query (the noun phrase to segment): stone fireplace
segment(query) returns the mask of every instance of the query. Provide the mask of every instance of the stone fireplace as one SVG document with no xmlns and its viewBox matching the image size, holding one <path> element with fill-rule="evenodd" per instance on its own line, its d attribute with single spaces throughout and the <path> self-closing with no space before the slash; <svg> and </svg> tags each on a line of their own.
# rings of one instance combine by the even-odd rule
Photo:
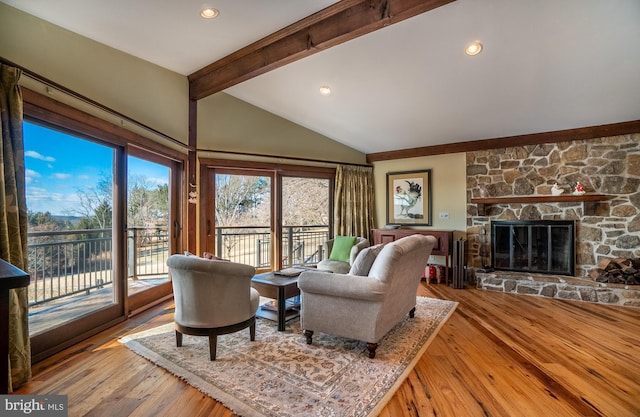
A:
<svg viewBox="0 0 640 417">
<path fill-rule="evenodd" d="M 471 281 L 481 278 L 488 284 L 482 288 L 640 307 L 640 291 L 627 285 L 603 284 L 592 278 L 592 271 L 608 259 L 634 259 L 640 257 L 640 133 L 627 135 L 467 152 L 467 263 Z M 555 272 L 542 275 L 537 271 L 521 268 L 483 275 L 482 271 L 500 261 L 491 249 L 492 241 L 491 224 L 496 221 L 568 221 L 574 223 L 574 241 L 575 261 L 573 272 L 565 273 Z M 572 189 L 578 181 L 587 189 L 585 196 L 572 196 Z M 558 196 L 552 196 L 551 189 L 556 183 L 564 192 Z"/>
</svg>

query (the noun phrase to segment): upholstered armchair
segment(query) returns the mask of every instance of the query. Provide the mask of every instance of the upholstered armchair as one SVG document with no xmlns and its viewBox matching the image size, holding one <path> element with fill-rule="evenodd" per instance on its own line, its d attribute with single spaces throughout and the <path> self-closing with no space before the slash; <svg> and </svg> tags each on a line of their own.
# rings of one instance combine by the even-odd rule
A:
<svg viewBox="0 0 640 417">
<path fill-rule="evenodd" d="M 337 273 L 347 273 L 350 269 L 352 264 L 355 260 L 359 252 L 363 249 L 370 246 L 369 240 L 362 237 L 355 237 L 337 236 L 336 238 L 326 241 L 323 245 L 323 258 L 317 265 L 317 269 Z M 341 240 L 343 241 L 348 238 L 353 239 L 353 245 L 344 253 L 336 253 L 336 245 L 342 244 Z M 342 250 L 337 252 L 343 252 Z"/>
<path fill-rule="evenodd" d="M 377 245 L 367 248 L 360 252 L 349 274 L 330 274 L 314 271 L 305 271 L 299 276 L 298 285 L 302 295 L 301 316 L 301 327 L 305 334 L 307 343 L 311 344 L 314 331 L 355 339 L 366 342 L 370 358 L 374 358 L 378 344 L 382 337 L 406 316 L 413 317 L 415 312 L 417 289 L 432 250 L 438 241 L 432 236 L 411 235 L 383 245 Z"/>
<path fill-rule="evenodd" d="M 216 360 L 217 335 L 235 332 L 248 327 L 250 331 L 250 340 L 255 341 L 255 315 L 259 305 L 259 293 L 251 287 L 251 281 L 256 269 L 251 266 L 227 261 L 206 259 L 195 256 L 172 255 L 167 260 L 172 282 L 175 302 L 175 311 L 176 347 L 182 347 L 182 334 L 209 337 L 210 360 Z"/>
</svg>

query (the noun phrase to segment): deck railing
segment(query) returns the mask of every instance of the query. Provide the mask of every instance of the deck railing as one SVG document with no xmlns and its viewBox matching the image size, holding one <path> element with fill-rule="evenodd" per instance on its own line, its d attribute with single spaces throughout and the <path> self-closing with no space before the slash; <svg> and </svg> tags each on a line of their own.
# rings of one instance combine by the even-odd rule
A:
<svg viewBox="0 0 640 417">
<path fill-rule="evenodd" d="M 112 283 L 112 236 L 111 229 L 95 229 L 90 230 L 32 232 L 28 233 L 28 271 L 31 276 L 31 283 L 28 288 L 30 305 L 40 304 L 48 301 L 83 292 L 89 293 L 92 289 L 100 288 Z"/>
<path fill-rule="evenodd" d="M 257 227 L 216 227 L 216 234 L 215 243 L 217 256 L 236 262 L 251 265 L 260 269 L 271 269 L 271 234 L 268 227 L 255 226 Z M 282 255 L 283 268 L 295 265 L 314 266 L 322 259 L 322 245 L 328 238 L 329 230 L 327 225 L 314 225 L 310 226 L 287 226 L 283 228 Z"/>
<path fill-rule="evenodd" d="M 28 266 L 32 284 L 28 287 L 30 305 L 40 304 L 74 294 L 87 293 L 113 283 L 112 264 L 112 248 L 113 242 L 111 229 L 94 229 L 90 230 L 28 232 Z M 218 227 L 216 231 L 216 255 L 236 262 L 248 264 L 261 269 L 271 269 L 271 234 L 267 227 Z M 169 255 L 169 240 L 166 228 L 130 228 L 128 232 L 128 276 L 133 279 L 167 274 L 166 259 Z M 291 226 L 283 228 L 283 267 L 295 265 L 315 266 L 322 258 L 322 245 L 328 238 L 328 226 Z"/>
</svg>

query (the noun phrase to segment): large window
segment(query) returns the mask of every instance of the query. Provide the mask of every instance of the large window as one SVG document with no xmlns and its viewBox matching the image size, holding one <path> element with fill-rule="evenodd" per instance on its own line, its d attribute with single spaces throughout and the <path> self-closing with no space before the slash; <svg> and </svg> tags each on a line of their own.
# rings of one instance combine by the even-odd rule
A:
<svg viewBox="0 0 640 417">
<path fill-rule="evenodd" d="M 272 212 L 271 208 L 272 194 L 272 177 L 267 175 L 243 173 L 221 172 L 215 173 L 215 209 L 213 217 L 215 224 L 215 233 L 214 242 L 216 255 L 237 262 L 252 265 L 258 268 L 268 268 L 271 264 L 271 236 Z"/>
<path fill-rule="evenodd" d="M 87 337 L 170 295 L 171 287 L 165 262 L 168 254 L 182 250 L 181 233 L 182 216 L 180 208 L 184 155 L 138 135 L 29 91 L 25 91 L 24 130 L 28 221 L 28 258 L 31 283 L 29 290 L 29 318 L 32 354 L 35 362 Z"/>
<path fill-rule="evenodd" d="M 322 258 L 322 244 L 331 236 L 333 170 L 269 165 L 265 164 L 238 163 L 234 168 L 229 161 L 225 161 L 224 166 L 213 166 L 214 162 L 202 161 L 203 169 L 201 176 L 203 180 L 202 190 L 203 200 L 201 219 L 203 235 L 201 248 L 219 257 L 254 266 L 259 270 L 273 270 L 294 265 L 314 266 Z"/>
<path fill-rule="evenodd" d="M 113 188 L 115 149 L 110 147 L 27 122 L 24 126 L 27 207 L 28 211 L 28 267 L 31 278 L 29 289 L 29 324 L 31 336 L 40 334 L 119 301 L 115 297 L 114 287 L 117 283 L 113 266 L 113 213 L 114 201 Z"/>
<path fill-rule="evenodd" d="M 129 155 L 127 165 L 127 278 L 128 310 L 134 311 L 171 292 L 171 288 L 166 261 L 169 255 L 177 251 L 176 243 L 171 234 L 175 237 L 178 231 L 171 221 L 178 209 L 173 207 L 170 190 L 178 190 L 177 184 L 172 184 L 172 178 L 175 178 L 177 169 L 171 160 L 136 151 L 135 156 Z"/>
<path fill-rule="evenodd" d="M 322 252 L 323 244 L 329 237 L 331 218 L 331 200 L 332 180 L 325 178 L 321 178 L 294 176 L 282 176 L 281 185 L 282 205 L 281 215 L 282 223 L 281 233 L 282 245 L 282 268 L 297 265 L 315 265 L 322 260 Z"/>
</svg>

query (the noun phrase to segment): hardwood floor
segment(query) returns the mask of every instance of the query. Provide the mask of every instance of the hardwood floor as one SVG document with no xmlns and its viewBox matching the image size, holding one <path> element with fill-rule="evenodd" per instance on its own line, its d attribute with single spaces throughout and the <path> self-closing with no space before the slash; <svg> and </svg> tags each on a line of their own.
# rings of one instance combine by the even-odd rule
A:
<svg viewBox="0 0 640 417">
<path fill-rule="evenodd" d="M 479 291 L 475 289 L 456 290 L 446 286 L 422 284 L 419 290 L 420 295 L 459 301 L 460 305 L 381 414 L 385 417 L 412 416 L 508 416 L 581 417 L 590 416 L 631 417 L 640 415 L 640 309 L 614 307 L 536 297 Z M 171 321 L 173 312 L 171 303 L 165 303 L 35 365 L 33 380 L 15 394 L 68 394 L 70 416 L 204 416 L 227 417 L 234 415 L 228 409 L 122 346 L 116 339 L 125 334 Z"/>
</svg>

